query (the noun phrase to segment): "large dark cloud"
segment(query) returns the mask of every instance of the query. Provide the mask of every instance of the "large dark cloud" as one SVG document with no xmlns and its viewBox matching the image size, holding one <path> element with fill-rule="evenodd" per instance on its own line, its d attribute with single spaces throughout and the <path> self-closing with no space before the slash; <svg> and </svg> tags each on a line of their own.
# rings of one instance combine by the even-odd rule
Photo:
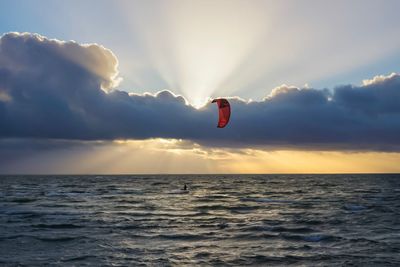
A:
<svg viewBox="0 0 400 267">
<path fill-rule="evenodd" d="M 206 145 L 237 146 L 239 147 L 262 146 L 279 148 L 357 150 L 400 150 L 400 76 L 395 74 L 385 77 L 377 77 L 361 86 L 340 86 L 332 90 L 302 89 L 284 86 L 275 89 L 270 95 L 260 102 L 248 102 L 238 99 L 231 99 L 233 110 L 230 126 L 221 130 L 216 128 L 217 113 L 215 105 L 208 105 L 199 110 L 187 105 L 184 98 L 167 91 L 163 91 L 155 95 L 137 95 L 114 89 L 118 82 L 117 61 L 112 52 L 96 44 L 86 45 L 47 39 L 38 35 L 11 33 L 2 36 L 0 40 L 0 138 L 31 138 L 87 140 L 140 139 L 157 137 L 187 139 Z"/>
</svg>

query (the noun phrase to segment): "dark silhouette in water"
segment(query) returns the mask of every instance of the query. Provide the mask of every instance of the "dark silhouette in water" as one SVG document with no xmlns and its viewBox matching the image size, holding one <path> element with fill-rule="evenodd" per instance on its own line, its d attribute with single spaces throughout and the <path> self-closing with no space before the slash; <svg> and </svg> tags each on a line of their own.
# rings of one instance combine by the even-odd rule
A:
<svg viewBox="0 0 400 267">
<path fill-rule="evenodd" d="M 188 185 L 184 184 L 183 190 L 185 191 L 189 190 L 187 188 L 187 186 Z"/>
</svg>

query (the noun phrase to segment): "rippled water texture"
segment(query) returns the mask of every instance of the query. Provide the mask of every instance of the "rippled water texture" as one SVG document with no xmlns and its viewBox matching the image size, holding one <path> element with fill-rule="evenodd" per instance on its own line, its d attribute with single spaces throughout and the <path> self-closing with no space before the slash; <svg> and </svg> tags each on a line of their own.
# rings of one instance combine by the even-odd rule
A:
<svg viewBox="0 0 400 267">
<path fill-rule="evenodd" d="M 261 175 L 257 176 L 235 175 L 230 176 L 212 175 L 203 176 L 188 175 L 184 176 L 0 176 L 0 266 L 30 265 L 104 265 L 127 266 L 148 265 L 152 266 L 187 265 L 253 265 L 258 266 L 285 265 L 326 266 L 339 265 L 372 266 L 400 266 L 400 175 Z M 180 190 L 185 182 L 191 190 L 187 193 Z"/>
</svg>

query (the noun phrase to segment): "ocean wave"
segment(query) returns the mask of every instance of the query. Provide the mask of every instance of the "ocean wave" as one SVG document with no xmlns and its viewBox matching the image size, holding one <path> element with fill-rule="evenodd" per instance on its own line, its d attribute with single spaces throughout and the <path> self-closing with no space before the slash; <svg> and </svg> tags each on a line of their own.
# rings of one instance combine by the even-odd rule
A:
<svg viewBox="0 0 400 267">
<path fill-rule="evenodd" d="M 63 262 L 67 262 L 80 261 L 84 261 L 88 260 L 92 258 L 96 258 L 96 256 L 94 255 L 80 255 L 82 256 L 78 256 L 69 258 L 64 258 L 60 260 Z"/>
<path fill-rule="evenodd" d="M 336 236 L 324 234 L 304 235 L 298 235 L 284 234 L 279 235 L 284 239 L 296 241 L 316 242 L 331 242 L 340 240 L 341 238 Z"/>
<path fill-rule="evenodd" d="M 307 227 L 293 227 L 275 226 L 277 227 L 272 227 L 268 229 L 269 231 L 276 232 L 282 232 L 299 233 L 307 233 L 314 232 L 315 230 L 311 228 Z"/>
<path fill-rule="evenodd" d="M 29 203 L 34 202 L 38 200 L 37 198 L 13 198 L 15 199 L 11 199 L 7 201 L 18 203 Z"/>
<path fill-rule="evenodd" d="M 343 207 L 344 210 L 351 211 L 362 211 L 364 210 L 368 208 L 362 205 L 352 204 L 345 204 Z"/>
<path fill-rule="evenodd" d="M 263 198 L 242 198 L 239 200 L 244 201 L 258 202 L 265 203 L 294 203 L 294 201 L 292 200 L 281 199 Z"/>
<path fill-rule="evenodd" d="M 75 237 L 69 236 L 51 237 L 46 237 L 34 236 L 35 239 L 45 242 L 66 242 L 73 241 L 84 238 L 85 237 Z"/>
<path fill-rule="evenodd" d="M 68 223 L 62 223 L 58 224 L 39 224 L 31 225 L 31 227 L 36 228 L 42 228 L 59 229 L 67 229 L 80 228 L 84 227 L 84 226 Z"/>
<path fill-rule="evenodd" d="M 171 240 L 178 240 L 189 241 L 193 241 L 209 239 L 210 237 L 205 236 L 205 235 L 187 234 L 161 234 L 154 237 L 159 238 Z"/>
</svg>

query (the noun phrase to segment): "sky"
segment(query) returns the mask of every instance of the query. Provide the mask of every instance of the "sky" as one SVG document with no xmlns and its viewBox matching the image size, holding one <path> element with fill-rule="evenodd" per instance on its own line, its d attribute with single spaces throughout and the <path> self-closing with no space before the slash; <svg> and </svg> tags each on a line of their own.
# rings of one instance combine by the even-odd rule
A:
<svg viewBox="0 0 400 267">
<path fill-rule="evenodd" d="M 400 128 L 400 20 L 397 11 L 400 7 L 399 1 L 256 1 L 67 1 L 49 0 L 35 1 L 5 0 L 0 2 L 0 146 L 0 173 L 309 173 L 400 172 Z M 228 97 L 232 107 L 232 119 L 225 129 L 216 129 L 217 109 L 209 100 L 216 97 Z"/>
</svg>

